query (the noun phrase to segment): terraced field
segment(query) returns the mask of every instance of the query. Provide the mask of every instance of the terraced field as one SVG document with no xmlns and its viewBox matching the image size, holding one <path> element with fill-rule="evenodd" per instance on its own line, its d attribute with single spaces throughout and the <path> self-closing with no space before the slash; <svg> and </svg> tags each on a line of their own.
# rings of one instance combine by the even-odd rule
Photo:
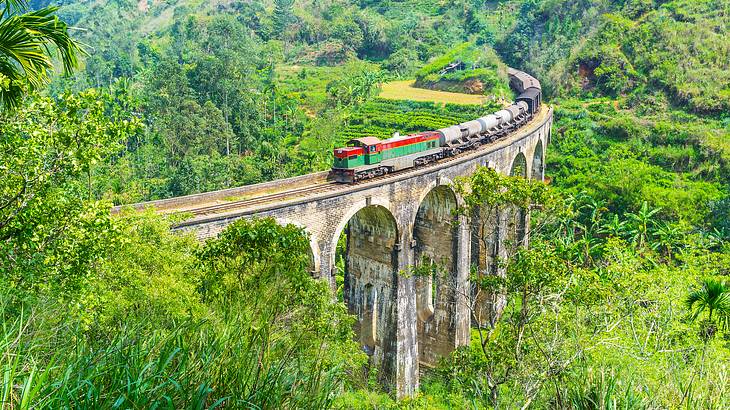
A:
<svg viewBox="0 0 730 410">
<path fill-rule="evenodd" d="M 393 100 L 378 98 L 363 105 L 353 112 L 348 119 L 348 124 L 339 136 L 339 143 L 344 144 L 350 139 L 367 136 L 373 136 L 381 138 L 389 138 L 396 132 L 404 134 L 433 130 L 471 120 L 495 111 L 499 109 L 499 105 L 495 103 L 488 103 L 479 105 L 447 104 L 431 102 L 420 102 L 405 100 Z"/>
</svg>

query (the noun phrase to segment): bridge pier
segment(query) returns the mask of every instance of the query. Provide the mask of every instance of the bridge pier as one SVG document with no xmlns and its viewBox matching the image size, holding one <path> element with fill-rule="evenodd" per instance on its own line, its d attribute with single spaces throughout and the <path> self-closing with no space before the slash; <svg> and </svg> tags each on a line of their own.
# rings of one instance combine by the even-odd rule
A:
<svg viewBox="0 0 730 410">
<path fill-rule="evenodd" d="M 463 248 L 469 248 L 463 242 L 465 238 L 461 237 L 463 221 L 456 217 L 457 199 L 453 191 L 447 185 L 439 185 L 430 190 L 420 203 L 416 216 L 413 230 L 414 266 L 418 267 L 415 279 L 416 289 L 419 359 L 420 364 L 427 367 L 434 367 L 440 358 L 452 352 L 463 340 L 464 323 L 458 322 L 461 318 L 457 312 L 461 294 L 460 282 L 468 281 L 459 270 L 463 265 L 460 261 L 464 259 Z"/>
<path fill-rule="evenodd" d="M 412 240 L 410 225 L 401 219 L 399 226 L 403 227 L 403 232 L 398 250 L 400 258 L 398 268 L 397 320 L 396 343 L 397 347 L 396 356 L 397 361 L 396 372 L 396 377 L 394 389 L 397 397 L 409 397 L 415 394 L 419 386 L 419 349 L 416 312 L 417 308 L 416 297 L 416 278 L 408 274 L 413 265 L 413 250 L 410 245 Z"/>
</svg>

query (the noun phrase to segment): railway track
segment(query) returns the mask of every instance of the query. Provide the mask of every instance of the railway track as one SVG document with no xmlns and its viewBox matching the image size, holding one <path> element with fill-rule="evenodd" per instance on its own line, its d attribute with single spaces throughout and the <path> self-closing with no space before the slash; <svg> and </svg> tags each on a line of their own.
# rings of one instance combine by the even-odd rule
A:
<svg viewBox="0 0 730 410">
<path fill-rule="evenodd" d="M 276 201 L 291 200 L 325 192 L 339 190 L 344 190 L 351 187 L 364 184 L 388 179 L 394 176 L 406 175 L 446 163 L 458 160 L 463 156 L 485 148 L 490 146 L 492 143 L 485 143 L 474 149 L 467 150 L 457 155 L 445 158 L 439 161 L 430 163 L 398 173 L 389 174 L 361 181 L 351 184 L 343 184 L 334 182 L 334 181 L 292 189 L 246 199 L 235 200 L 217 204 L 182 210 L 178 213 L 188 213 L 198 217 L 203 217 L 207 215 L 223 213 L 229 211 L 247 209 L 252 208 Z M 513 133 L 522 128 L 521 127 L 514 130 L 502 138 L 506 138 Z M 531 122 L 532 118 L 522 125 L 523 127 L 527 125 Z"/>
<path fill-rule="evenodd" d="M 440 161 L 434 163 L 430 163 L 398 174 L 389 174 L 361 181 L 351 184 L 343 184 L 335 182 L 328 182 L 324 184 L 303 187 L 251 198 L 230 201 L 224 203 L 206 206 L 179 211 L 179 213 L 188 213 L 198 216 L 203 216 L 212 214 L 221 213 L 232 210 L 250 208 L 276 201 L 294 199 L 324 192 L 344 189 L 362 184 L 386 179 L 395 175 L 400 175 L 407 174 L 415 170 L 421 170 L 439 164 L 447 163 L 458 158 L 465 153 L 455 156 L 446 158 Z"/>
<path fill-rule="evenodd" d="M 221 213 L 229 210 L 253 207 L 274 201 L 286 199 L 292 199 L 337 189 L 343 185 L 333 182 L 328 183 L 304 187 L 251 198 L 231 201 L 225 203 L 184 210 L 180 213 L 190 213 L 196 216 L 202 216 L 217 213 Z"/>
</svg>

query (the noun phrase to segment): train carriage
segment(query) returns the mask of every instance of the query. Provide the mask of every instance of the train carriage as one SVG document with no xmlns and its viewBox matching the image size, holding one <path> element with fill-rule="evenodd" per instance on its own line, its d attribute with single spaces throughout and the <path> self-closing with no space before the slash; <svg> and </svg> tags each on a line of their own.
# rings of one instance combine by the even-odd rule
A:
<svg viewBox="0 0 730 410">
<path fill-rule="evenodd" d="M 541 102 L 541 91 L 539 82 L 530 75 L 518 70 L 509 69 L 510 84 L 519 94 L 514 104 L 492 114 L 467 122 L 438 130 L 403 136 L 396 136 L 384 140 L 374 137 L 365 137 L 349 140 L 346 147 L 334 149 L 334 162 L 331 174 L 337 182 L 352 183 L 402 170 L 419 166 L 442 159 L 496 140 L 525 124 L 539 110 Z"/>
</svg>

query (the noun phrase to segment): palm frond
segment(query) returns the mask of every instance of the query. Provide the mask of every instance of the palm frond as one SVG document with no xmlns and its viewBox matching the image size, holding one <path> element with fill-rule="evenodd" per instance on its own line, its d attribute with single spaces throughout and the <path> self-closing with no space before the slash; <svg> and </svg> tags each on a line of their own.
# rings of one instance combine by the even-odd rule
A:
<svg viewBox="0 0 730 410">
<path fill-rule="evenodd" d="M 25 81 L 31 89 L 36 89 L 46 84 L 49 79 L 48 73 L 53 67 L 49 45 L 54 46 L 62 63 L 64 75 L 70 73 L 78 64 L 77 55 L 85 51 L 68 35 L 68 26 L 53 14 L 58 7 L 47 7 L 20 15 L 13 15 L 0 21 L 0 73 L 11 80 L 12 86 L 0 89 L 0 101 L 6 106 L 13 106 L 18 102 L 19 82 Z"/>
<path fill-rule="evenodd" d="M 17 81 L 22 78 L 22 74 L 18 70 L 16 66 L 0 56 L 0 107 L 6 106 L 10 108 L 14 108 L 22 98 L 24 91 L 20 81 Z"/>
<path fill-rule="evenodd" d="M 730 323 L 730 288 L 723 282 L 712 279 L 706 279 L 702 281 L 701 288 L 693 291 L 688 294 L 685 300 L 685 305 L 690 311 L 690 319 L 694 321 L 702 312 L 706 310 L 717 313 L 720 323 L 726 328 Z"/>
<path fill-rule="evenodd" d="M 706 307 L 707 305 L 706 293 L 704 288 L 696 290 L 688 294 L 685 300 L 685 304 L 688 309 L 691 312 L 690 317 L 693 322 L 697 318 Z"/>
<path fill-rule="evenodd" d="M 0 0 L 0 3 L 3 7 L 2 11 L 0 11 L 0 18 L 6 17 L 19 11 L 23 11 L 27 10 L 28 4 L 27 0 Z"/>
</svg>

